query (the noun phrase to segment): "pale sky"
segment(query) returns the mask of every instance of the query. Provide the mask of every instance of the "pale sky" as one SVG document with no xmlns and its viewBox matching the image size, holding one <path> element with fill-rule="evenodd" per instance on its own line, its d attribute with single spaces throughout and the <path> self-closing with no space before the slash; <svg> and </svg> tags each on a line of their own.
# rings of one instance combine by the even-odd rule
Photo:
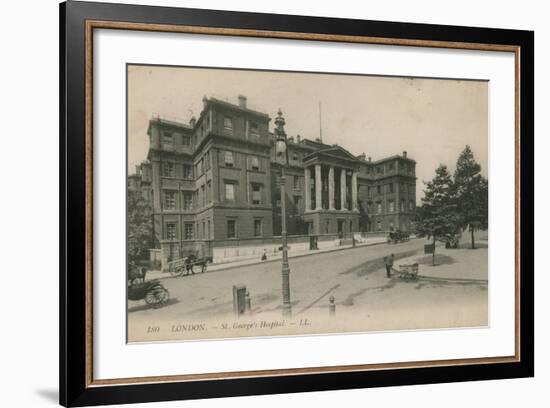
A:
<svg viewBox="0 0 550 408">
<path fill-rule="evenodd" d="M 278 109 L 281 108 L 286 121 L 285 128 L 288 136 L 300 135 L 304 138 L 314 139 L 319 136 L 319 102 L 321 105 L 321 118 L 323 143 L 338 144 L 357 156 L 363 152 L 374 160 L 407 151 L 410 158 L 416 160 L 417 190 L 417 202 L 423 196 L 424 182 L 433 178 L 435 169 L 441 163 L 446 164 L 452 173 L 459 154 L 469 143 L 477 161 L 481 164 L 483 174 L 487 176 L 488 154 L 488 82 L 456 80 L 368 76 L 362 75 L 296 73 L 200 68 L 141 66 L 129 66 L 128 72 L 128 169 L 130 174 L 135 171 L 135 165 L 146 158 L 148 147 L 147 125 L 153 113 L 165 118 L 187 123 L 192 116 L 200 116 L 203 95 L 213 96 L 236 104 L 239 93 L 247 96 L 249 108 L 269 114 L 272 118 L 270 130 Z"/>
</svg>

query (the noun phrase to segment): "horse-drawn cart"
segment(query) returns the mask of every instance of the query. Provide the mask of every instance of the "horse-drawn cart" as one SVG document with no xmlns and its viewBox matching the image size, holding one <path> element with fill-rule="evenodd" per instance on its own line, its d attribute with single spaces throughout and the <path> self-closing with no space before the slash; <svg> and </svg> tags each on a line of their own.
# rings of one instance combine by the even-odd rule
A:
<svg viewBox="0 0 550 408">
<path fill-rule="evenodd" d="M 413 263 L 415 264 L 405 264 L 399 265 L 399 278 L 407 280 L 416 280 L 418 276 L 419 267 L 418 263 Z"/>
<path fill-rule="evenodd" d="M 389 233 L 387 240 L 387 241 L 390 245 L 392 243 L 397 244 L 397 243 L 409 241 L 410 237 L 410 233 L 404 231 L 396 230 L 398 231 L 393 231 Z"/>
<path fill-rule="evenodd" d="M 180 277 L 185 275 L 194 274 L 194 266 L 201 267 L 201 273 L 206 272 L 208 263 L 212 263 L 212 257 L 207 257 L 199 258 L 192 254 L 186 257 L 176 260 L 172 261 L 168 263 L 168 269 L 170 273 L 173 277 Z"/>
<path fill-rule="evenodd" d="M 187 258 L 183 258 L 172 261 L 168 261 L 168 270 L 170 274 L 174 277 L 182 276 L 186 269 L 185 262 Z"/>
</svg>

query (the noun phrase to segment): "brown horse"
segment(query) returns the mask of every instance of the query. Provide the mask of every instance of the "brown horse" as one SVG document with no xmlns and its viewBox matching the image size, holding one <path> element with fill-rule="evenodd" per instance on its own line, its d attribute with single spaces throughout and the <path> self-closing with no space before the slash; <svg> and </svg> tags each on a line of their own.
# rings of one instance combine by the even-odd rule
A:
<svg viewBox="0 0 550 408">
<path fill-rule="evenodd" d="M 194 274 L 193 266 L 200 266 L 201 268 L 201 272 L 203 273 L 206 271 L 208 263 L 212 263 L 213 258 L 210 256 L 202 258 L 197 258 L 197 256 L 193 254 L 191 254 L 186 258 L 185 263 L 187 275 L 190 274 L 188 273 Z"/>
<path fill-rule="evenodd" d="M 147 269 L 144 267 L 132 264 L 130 265 L 129 266 L 128 275 L 127 280 L 128 278 L 128 284 L 131 285 L 140 282 L 145 282 L 146 272 L 147 274 Z"/>
</svg>

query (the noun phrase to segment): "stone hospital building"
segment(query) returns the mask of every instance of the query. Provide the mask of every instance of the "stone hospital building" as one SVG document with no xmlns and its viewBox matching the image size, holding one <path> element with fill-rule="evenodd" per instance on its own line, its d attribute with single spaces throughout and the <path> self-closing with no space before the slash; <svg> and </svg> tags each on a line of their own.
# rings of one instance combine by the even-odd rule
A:
<svg viewBox="0 0 550 408">
<path fill-rule="evenodd" d="M 281 170 L 275 159 L 275 137 L 269 129 L 271 117 L 266 113 L 250 109 L 245 96 L 240 96 L 235 104 L 211 97 L 203 99 L 203 108 L 199 116 L 186 124 L 155 117 L 150 119 L 147 131 L 150 143 L 147 160 L 136 166 L 136 173 L 128 177 L 128 188 L 139 188 L 152 205 L 155 242 L 163 264 L 193 252 L 203 256 L 213 256 L 216 262 L 277 251 L 280 245 L 281 223 L 281 194 L 275 180 Z M 415 161 L 405 153 L 375 160 L 363 154 L 354 155 L 341 146 L 324 144 L 319 139 L 311 140 L 297 136 L 288 136 L 288 165 L 286 169 L 286 190 L 287 228 L 290 248 L 314 249 L 351 239 L 352 234 L 366 236 L 398 229 L 407 231 L 412 230 L 416 199 Z"/>
</svg>

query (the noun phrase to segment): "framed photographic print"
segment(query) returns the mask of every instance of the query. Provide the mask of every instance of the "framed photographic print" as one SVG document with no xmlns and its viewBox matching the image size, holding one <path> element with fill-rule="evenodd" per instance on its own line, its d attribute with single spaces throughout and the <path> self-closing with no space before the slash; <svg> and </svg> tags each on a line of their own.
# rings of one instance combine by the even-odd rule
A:
<svg viewBox="0 0 550 408">
<path fill-rule="evenodd" d="M 66 406 L 78 406 L 521 377 L 534 376 L 533 319 L 533 151 L 534 33 L 525 31 L 96 3 L 68 2 L 61 4 L 60 141 L 61 154 L 60 403 Z"/>
</svg>

